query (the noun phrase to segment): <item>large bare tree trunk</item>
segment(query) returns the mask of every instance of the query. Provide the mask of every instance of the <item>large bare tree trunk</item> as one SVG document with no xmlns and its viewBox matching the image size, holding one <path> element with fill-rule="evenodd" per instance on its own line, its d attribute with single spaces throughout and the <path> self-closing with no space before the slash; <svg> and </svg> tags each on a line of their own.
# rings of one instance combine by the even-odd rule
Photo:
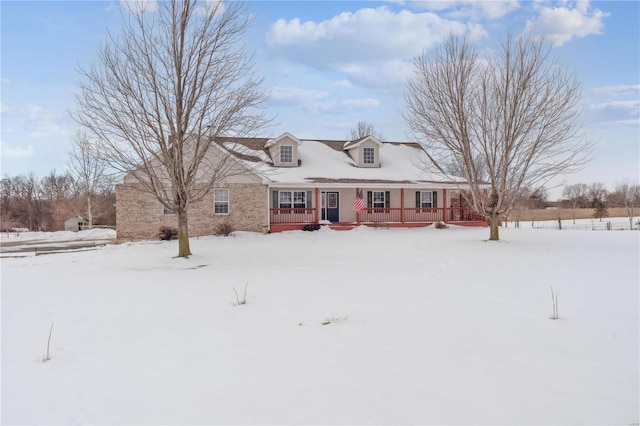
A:
<svg viewBox="0 0 640 426">
<path fill-rule="evenodd" d="M 188 214 L 187 210 L 180 210 L 177 212 L 178 220 L 178 242 L 179 250 L 178 257 L 187 257 L 191 255 L 190 246 L 188 227 Z"/>
<path fill-rule="evenodd" d="M 492 241 L 498 241 L 499 239 L 499 217 L 497 216 L 491 216 L 489 219 L 490 235 L 489 240 Z"/>
</svg>

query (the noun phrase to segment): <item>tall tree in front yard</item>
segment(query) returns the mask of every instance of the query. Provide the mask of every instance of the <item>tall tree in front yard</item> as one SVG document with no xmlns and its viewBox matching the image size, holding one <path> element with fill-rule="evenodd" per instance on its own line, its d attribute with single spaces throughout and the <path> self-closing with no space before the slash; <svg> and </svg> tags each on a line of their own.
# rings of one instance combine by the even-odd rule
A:
<svg viewBox="0 0 640 426">
<path fill-rule="evenodd" d="M 461 172 L 469 186 L 470 201 L 476 210 L 488 219 L 490 226 L 490 240 L 499 240 L 499 217 L 511 210 L 522 187 L 541 187 L 555 176 L 571 173 L 581 168 L 589 158 L 591 143 L 580 135 L 579 117 L 580 87 L 575 78 L 550 56 L 550 46 L 534 36 L 507 37 L 494 57 L 481 59 L 469 40 L 452 35 L 441 47 L 429 53 L 424 53 L 415 60 L 415 75 L 409 80 L 406 101 L 405 120 L 417 140 L 423 144 L 433 162 Z"/>
<path fill-rule="evenodd" d="M 97 64 L 88 69 L 81 69 L 81 92 L 77 99 L 78 111 L 73 116 L 100 145 L 103 156 L 111 166 L 134 177 L 144 191 L 152 194 L 168 209 L 176 212 L 178 229 L 178 256 L 185 257 L 191 255 L 188 231 L 188 211 L 191 204 L 207 196 L 215 183 L 225 178 L 233 169 L 229 156 L 215 146 L 214 138 L 220 136 L 248 136 L 268 122 L 258 108 L 266 99 L 266 94 L 260 89 L 261 79 L 254 76 L 251 57 L 247 56 L 239 44 L 251 21 L 244 4 L 240 2 L 159 1 L 155 9 L 141 7 L 124 14 L 122 34 L 118 37 L 111 35 L 99 52 Z M 145 6 L 153 3 L 138 2 Z M 213 150 L 220 155 L 211 156 Z"/>
</svg>

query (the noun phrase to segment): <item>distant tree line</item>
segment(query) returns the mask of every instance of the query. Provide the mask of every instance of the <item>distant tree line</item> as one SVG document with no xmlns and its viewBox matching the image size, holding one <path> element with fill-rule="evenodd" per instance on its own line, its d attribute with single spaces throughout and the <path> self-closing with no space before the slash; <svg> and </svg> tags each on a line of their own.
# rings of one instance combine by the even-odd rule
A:
<svg viewBox="0 0 640 426">
<path fill-rule="evenodd" d="M 633 218 L 640 208 L 640 185 L 637 181 L 633 182 L 626 181 L 617 184 L 613 190 L 609 191 L 603 183 L 593 183 L 589 185 L 581 183 L 565 186 L 562 195 L 561 207 L 570 208 L 574 210 L 574 223 L 575 221 L 575 209 L 582 208 L 590 208 L 594 209 L 594 217 L 600 218 L 608 216 L 608 208 L 625 208 L 631 227 Z"/>
<path fill-rule="evenodd" d="M 32 231 L 55 231 L 64 229 L 64 222 L 71 217 L 81 217 L 87 222 L 88 226 L 95 225 L 115 226 L 115 193 L 111 184 L 106 182 L 98 187 L 92 196 L 93 204 L 93 219 L 91 224 L 87 218 L 87 209 L 86 186 L 70 173 L 59 174 L 54 169 L 50 174 L 42 178 L 38 178 L 34 173 L 10 177 L 5 175 L 0 181 L 0 232 L 16 228 L 28 229 Z"/>
<path fill-rule="evenodd" d="M 633 206 L 639 209 L 640 199 L 640 184 L 625 182 L 617 184 L 613 190 L 609 191 L 603 183 L 597 183 L 587 184 L 581 183 L 564 186 L 561 199 L 555 202 L 548 199 L 548 192 L 545 187 L 532 188 L 522 188 L 517 195 L 517 199 L 516 206 L 521 209 L 544 209 L 549 207 L 595 209 L 600 206 L 604 206 L 608 208 L 624 208 Z"/>
<path fill-rule="evenodd" d="M 562 207 L 571 208 L 596 208 L 601 205 L 611 208 L 616 207 L 626 207 L 640 201 L 640 184 L 625 182 L 616 185 L 612 191 L 609 191 L 603 183 L 596 183 L 589 184 L 579 183 L 565 186 L 562 195 Z"/>
</svg>

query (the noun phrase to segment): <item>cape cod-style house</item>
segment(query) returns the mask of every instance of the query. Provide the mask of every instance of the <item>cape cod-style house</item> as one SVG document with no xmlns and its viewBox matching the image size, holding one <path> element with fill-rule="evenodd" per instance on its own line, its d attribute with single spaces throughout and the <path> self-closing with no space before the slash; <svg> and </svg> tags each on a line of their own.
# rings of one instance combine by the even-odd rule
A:
<svg viewBox="0 0 640 426">
<path fill-rule="evenodd" d="M 306 224 L 321 224 L 337 229 L 350 229 L 359 225 L 391 227 L 419 227 L 441 222 L 470 226 L 486 226 L 485 220 L 464 203 L 459 191 L 466 186 L 462 180 L 452 181 L 436 170 L 430 170 L 424 150 L 416 143 L 382 142 L 371 136 L 352 141 L 303 140 L 287 133 L 275 138 L 217 138 L 215 155 L 230 156 L 240 173 L 231 173 L 212 188 L 209 198 L 191 205 L 189 211 L 189 231 L 191 236 L 214 234 L 219 224 L 228 223 L 236 230 L 271 232 L 303 229 Z M 177 226 L 175 215 L 163 207 L 153 195 L 142 192 L 135 176 L 130 173 L 123 176 L 116 188 L 116 217 L 118 238 L 154 238 L 161 226 Z"/>
</svg>

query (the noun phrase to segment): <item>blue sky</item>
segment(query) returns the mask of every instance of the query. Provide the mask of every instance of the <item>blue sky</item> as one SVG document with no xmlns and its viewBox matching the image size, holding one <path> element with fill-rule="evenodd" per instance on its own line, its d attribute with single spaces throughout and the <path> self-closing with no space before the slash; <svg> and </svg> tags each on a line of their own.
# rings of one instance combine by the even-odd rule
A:
<svg viewBox="0 0 640 426">
<path fill-rule="evenodd" d="M 276 115 L 276 124 L 267 136 L 289 132 L 301 138 L 344 139 L 358 121 L 369 121 L 389 140 L 408 140 L 401 114 L 405 84 L 412 71 L 411 59 L 422 51 L 439 45 L 449 33 L 468 34 L 483 54 L 497 46 L 508 32 L 516 34 L 528 29 L 544 35 L 554 44 L 553 53 L 582 83 L 585 131 L 597 143 L 592 160 L 580 174 L 566 177 L 567 183 L 604 182 L 611 190 L 618 181 L 640 178 L 640 2 L 536 1 L 396 1 L 357 2 L 337 1 L 254 1 L 247 6 L 256 19 L 245 38 L 246 47 L 255 53 L 255 67 L 265 78 L 264 89 L 271 91 L 268 110 Z M 124 2 L 80 1 L 1 1 L 1 24 L 1 165 L 0 174 L 10 176 L 32 172 L 42 177 L 53 170 L 65 171 L 72 136 L 78 126 L 69 118 L 69 111 L 74 111 L 79 77 L 75 68 L 89 65 L 96 57 L 97 48 L 106 38 L 107 30 L 118 33 Z M 556 189 L 551 196 L 560 196 Z"/>
</svg>

